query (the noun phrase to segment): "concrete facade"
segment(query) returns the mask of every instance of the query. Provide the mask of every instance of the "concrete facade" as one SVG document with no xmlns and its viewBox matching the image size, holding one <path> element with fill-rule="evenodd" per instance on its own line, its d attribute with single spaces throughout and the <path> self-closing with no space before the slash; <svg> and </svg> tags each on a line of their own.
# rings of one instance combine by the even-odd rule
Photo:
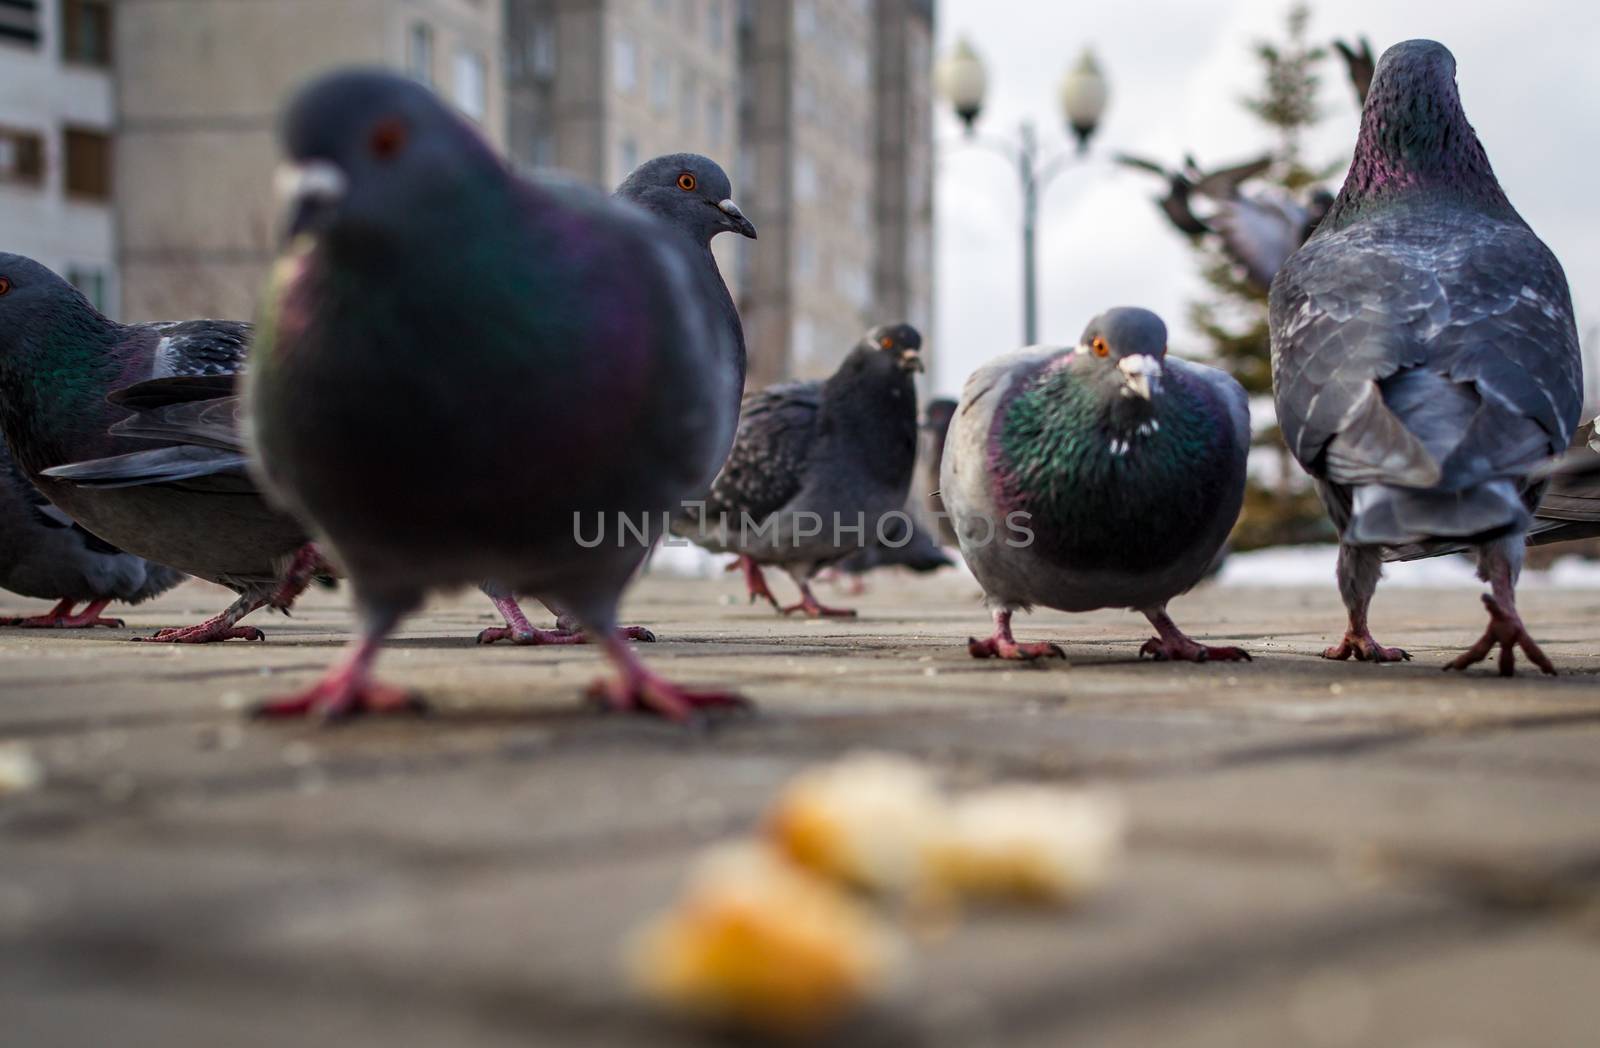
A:
<svg viewBox="0 0 1600 1048">
<path fill-rule="evenodd" d="M 364 64 L 411 70 L 477 118 L 492 139 L 503 139 L 504 105 L 500 67 L 500 5 L 492 0 L 122 0 L 116 11 L 118 161 L 115 204 L 124 314 L 137 320 L 208 315 L 248 318 L 277 245 L 277 221 L 270 187 L 276 156 L 274 122 L 284 98 L 304 80 L 337 65 Z"/>
<path fill-rule="evenodd" d="M 27 255 L 78 282 L 93 301 L 115 314 L 117 282 L 113 219 L 109 201 L 70 190 L 67 137 L 73 132 L 108 137 L 114 124 L 112 78 L 106 64 L 73 55 L 69 49 L 61 0 L 40 0 L 35 5 L 19 4 L 0 12 L 0 235 L 0 250 Z"/>
</svg>

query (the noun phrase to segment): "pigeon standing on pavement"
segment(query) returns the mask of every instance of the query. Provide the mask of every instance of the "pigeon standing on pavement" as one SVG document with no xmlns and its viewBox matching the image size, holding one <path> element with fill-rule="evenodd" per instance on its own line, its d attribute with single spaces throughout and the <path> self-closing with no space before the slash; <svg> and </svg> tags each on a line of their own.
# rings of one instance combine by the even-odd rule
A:
<svg viewBox="0 0 1600 1048">
<path fill-rule="evenodd" d="M 274 495 L 316 524 L 348 575 L 360 617 L 360 634 L 342 661 L 306 692 L 262 706 L 262 715 L 335 717 L 356 712 L 415 708 L 412 695 L 374 681 L 371 668 L 383 640 L 430 590 L 493 579 L 514 592 L 536 594 L 575 619 L 620 670 L 620 678 L 594 691 L 613 706 L 687 719 L 698 707 L 741 702 L 728 692 L 687 692 L 646 668 L 615 632 L 618 600 L 672 510 L 711 481 L 734 426 L 730 355 L 710 329 L 690 243 L 639 211 L 564 180 L 517 178 L 470 125 L 421 84 L 385 71 L 344 71 L 323 76 L 298 92 L 281 125 L 291 240 L 274 271 L 246 381 L 254 464 Z"/>
<path fill-rule="evenodd" d="M 1243 498 L 1250 431 L 1247 395 L 1238 383 L 1220 370 L 1168 357 L 1166 325 L 1146 309 L 1120 306 L 1092 319 L 1075 347 L 1034 347 L 1001 357 L 973 373 L 965 386 L 943 459 L 941 490 L 955 525 L 964 557 L 984 589 L 996 625 L 991 638 L 968 641 L 972 656 L 1023 659 L 1064 655 L 1055 643 L 1018 644 L 1010 629 L 1013 611 L 1040 605 L 1071 612 L 1121 606 L 1143 612 L 1158 632 L 1139 652 L 1162 660 L 1249 660 L 1242 648 L 1204 646 L 1185 635 L 1168 615 L 1166 604 L 1201 581 L 1238 517 Z"/>
<path fill-rule="evenodd" d="M 907 323 L 871 328 L 828 380 L 779 384 L 746 396 L 732 452 L 704 500 L 674 520 L 673 531 L 714 552 L 738 554 L 751 599 L 764 598 L 785 615 L 799 610 L 811 617 L 850 617 L 855 611 L 824 606 L 815 598 L 809 581 L 816 571 L 874 543 L 879 529 L 897 527 L 910 485 L 917 445 L 916 391 L 911 374 L 922 369 L 920 334 Z M 761 566 L 782 566 L 799 586 L 801 601 L 788 607 L 781 606 L 766 585 Z"/>
<path fill-rule="evenodd" d="M 103 316 L 74 287 L 39 263 L 15 254 L 0 254 L 0 428 L 26 478 L 53 503 L 92 534 L 124 551 L 234 589 L 240 597 L 218 616 L 192 627 L 162 630 L 148 640 L 194 644 L 233 638 L 262 639 L 261 630 L 237 625 L 239 618 L 267 604 L 286 609 L 311 577 L 315 556 L 299 523 L 267 506 L 246 475 L 240 453 L 179 437 L 125 432 L 120 428 L 179 404 L 178 410 L 195 409 L 211 396 L 226 395 L 247 348 L 249 325 L 211 320 L 121 326 Z"/>
<path fill-rule="evenodd" d="M 0 625 L 46 628 L 122 627 L 122 620 L 102 617 L 102 613 L 113 600 L 136 604 L 166 591 L 184 579 L 181 573 L 127 553 L 89 533 L 42 495 L 0 440 L 0 587 L 25 596 L 58 602 L 49 612 L 30 617 L 0 618 Z M 87 605 L 75 612 L 78 603 Z"/>
<path fill-rule="evenodd" d="M 732 199 L 732 185 L 722 167 L 708 157 L 690 152 L 659 156 L 642 164 L 625 178 L 614 195 L 647 211 L 690 239 L 704 289 L 701 299 L 715 310 L 716 345 L 729 356 L 718 366 L 736 376 L 732 391 L 732 411 L 737 412 L 747 367 L 745 342 L 739 313 L 711 249 L 712 240 L 722 232 L 734 232 L 755 240 L 756 230 Z M 585 642 L 585 636 L 572 620 L 558 620 L 556 630 L 539 630 L 530 623 L 510 592 L 496 583 L 483 587 L 506 621 L 506 626 L 484 629 L 477 637 L 481 644 L 505 639 L 521 645 Z M 624 627 L 624 634 L 635 640 L 654 640 L 653 634 L 642 627 Z"/>
<path fill-rule="evenodd" d="M 1500 673 L 1512 674 L 1517 646 L 1545 672 L 1555 672 L 1516 614 L 1515 589 L 1531 514 L 1546 485 L 1533 471 L 1567 445 L 1581 408 L 1581 363 L 1568 285 L 1558 261 L 1510 205 L 1460 104 L 1453 55 L 1436 41 L 1414 40 L 1392 46 L 1381 59 L 1368 97 L 1350 173 L 1335 205 L 1312 239 L 1290 260 L 1273 284 L 1270 313 L 1275 400 L 1288 449 L 1311 474 L 1340 534 L 1339 587 L 1349 613 L 1348 632 L 1325 656 L 1392 661 L 1409 656 L 1376 643 L 1367 616 L 1385 548 L 1472 546 L 1492 594 L 1483 596 L 1491 622 L 1480 640 L 1448 666 L 1459 670 L 1486 657 L 1498 643 Z"/>
</svg>

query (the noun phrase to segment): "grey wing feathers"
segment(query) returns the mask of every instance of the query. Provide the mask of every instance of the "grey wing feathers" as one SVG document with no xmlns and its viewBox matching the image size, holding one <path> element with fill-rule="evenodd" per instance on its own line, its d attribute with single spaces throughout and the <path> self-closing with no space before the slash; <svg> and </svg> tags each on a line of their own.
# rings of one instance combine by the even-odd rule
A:
<svg viewBox="0 0 1600 1048">
<path fill-rule="evenodd" d="M 253 490 L 245 474 L 247 458 L 244 454 L 195 445 L 177 445 L 63 465 L 44 470 L 44 475 L 72 482 L 81 486 L 100 488 L 120 488 L 152 484 L 204 481 L 186 486 L 210 490 L 248 492 Z"/>
<path fill-rule="evenodd" d="M 231 375 L 244 366 L 253 328 L 249 323 L 217 320 L 191 320 L 146 325 L 159 338 L 153 361 L 152 377 L 216 375 Z"/>
<path fill-rule="evenodd" d="M 243 403 L 240 397 L 229 396 L 217 399 L 188 401 L 166 405 L 139 412 L 110 426 L 111 435 L 134 437 L 195 445 L 227 452 L 243 453 L 242 420 Z"/>
<path fill-rule="evenodd" d="M 782 384 L 749 394 L 743 402 L 739 427 L 728 460 L 714 482 L 708 502 L 708 512 L 713 516 L 725 513 L 735 518 L 742 513 L 757 521 L 779 510 L 802 488 L 814 438 L 821 393 L 820 382 Z"/>
<path fill-rule="evenodd" d="M 1460 486 L 1477 477 L 1522 475 L 1564 443 L 1577 416 L 1576 337 L 1565 280 L 1556 261 L 1526 227 L 1505 223 L 1484 229 L 1442 224 L 1436 244 L 1409 245 L 1379 231 L 1357 226 L 1312 241 L 1284 267 L 1271 296 L 1274 385 L 1279 417 L 1291 451 L 1313 474 L 1340 484 L 1385 483 L 1409 487 Z M 1475 418 L 1449 447 L 1430 445 L 1416 430 L 1428 428 L 1427 399 L 1405 396 L 1417 391 L 1403 382 L 1385 381 L 1407 369 L 1423 369 L 1454 385 L 1470 386 L 1476 402 L 1454 406 Z M 1522 418 L 1544 433 L 1545 449 L 1525 430 L 1505 441 L 1504 424 Z"/>
</svg>

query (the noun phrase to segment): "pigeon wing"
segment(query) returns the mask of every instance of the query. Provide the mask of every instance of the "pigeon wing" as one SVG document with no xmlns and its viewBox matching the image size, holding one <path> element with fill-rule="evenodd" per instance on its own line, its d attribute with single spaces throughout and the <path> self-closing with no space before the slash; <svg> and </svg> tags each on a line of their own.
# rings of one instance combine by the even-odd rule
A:
<svg viewBox="0 0 1600 1048">
<path fill-rule="evenodd" d="M 729 459 L 714 482 L 708 502 L 708 512 L 714 516 L 725 513 L 736 520 L 740 513 L 758 521 L 781 509 L 801 490 L 816 433 L 816 423 L 821 401 L 821 383 L 807 382 L 783 384 L 749 394 L 742 403 L 740 424 Z"/>
</svg>

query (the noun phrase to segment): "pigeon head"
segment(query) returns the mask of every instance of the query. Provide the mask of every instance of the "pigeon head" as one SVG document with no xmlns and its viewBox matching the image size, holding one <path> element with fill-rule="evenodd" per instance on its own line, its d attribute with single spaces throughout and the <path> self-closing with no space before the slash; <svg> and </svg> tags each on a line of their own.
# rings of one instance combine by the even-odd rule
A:
<svg viewBox="0 0 1600 1048">
<path fill-rule="evenodd" d="M 1091 320 L 1081 336 L 1072 359 L 1080 371 L 1096 377 L 1103 389 L 1116 391 L 1119 396 L 1147 402 L 1159 394 L 1167 345 L 1167 329 L 1160 317 L 1152 311 L 1136 307 L 1118 307 L 1105 311 Z"/>
<path fill-rule="evenodd" d="M 288 236 L 309 235 L 345 253 L 385 254 L 406 236 L 432 238 L 461 215 L 459 208 L 492 197 L 481 190 L 506 179 L 507 171 L 478 133 L 429 89 L 412 80 L 385 71 L 357 70 L 332 73 L 311 82 L 292 99 L 281 122 L 280 135 L 286 159 L 278 174 L 277 189 L 287 213 Z"/>
<path fill-rule="evenodd" d="M 630 173 L 616 191 L 616 195 L 635 203 L 687 233 L 698 243 L 707 244 L 719 233 L 729 230 L 752 239 L 757 238 L 756 229 L 734 202 L 729 178 L 717 162 L 700 154 L 677 153 L 660 156 L 647 161 Z"/>
<path fill-rule="evenodd" d="M 862 349 L 873 351 L 892 361 L 904 371 L 924 371 L 924 365 L 920 355 L 922 340 L 919 332 L 909 324 L 880 325 L 869 330 L 858 345 Z"/>
<path fill-rule="evenodd" d="M 0 361 L 15 357 L 29 349 L 64 340 L 56 337 L 80 333 L 88 340 L 100 327 L 109 329 L 111 325 L 75 287 L 42 264 L 22 255 L 0 252 Z"/>
<path fill-rule="evenodd" d="M 952 398 L 937 398 L 927 403 L 921 428 L 942 436 L 948 429 L 959 403 Z"/>
<path fill-rule="evenodd" d="M 1409 40 L 1390 47 L 1379 60 L 1363 109 L 1361 128 L 1349 174 L 1324 226 L 1331 229 L 1341 228 L 1373 207 L 1421 193 L 1465 200 L 1486 211 L 1513 213 L 1493 172 L 1484 149 L 1466 117 L 1456 82 L 1456 61 L 1449 50 L 1435 41 Z"/>
</svg>

